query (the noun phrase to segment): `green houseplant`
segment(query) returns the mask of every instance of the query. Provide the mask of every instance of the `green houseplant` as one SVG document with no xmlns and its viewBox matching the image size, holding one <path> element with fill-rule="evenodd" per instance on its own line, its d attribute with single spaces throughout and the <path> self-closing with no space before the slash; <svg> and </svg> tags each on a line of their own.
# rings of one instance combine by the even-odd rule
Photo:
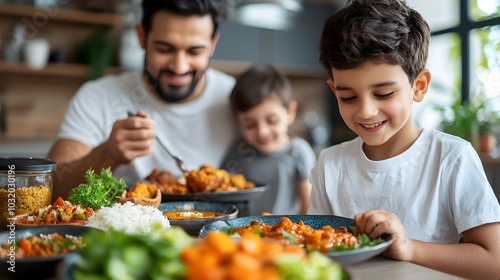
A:
<svg viewBox="0 0 500 280">
<path fill-rule="evenodd" d="M 482 94 L 478 94 L 471 101 L 463 102 L 460 97 L 456 97 L 452 105 L 448 107 L 438 105 L 437 110 L 441 113 L 442 119 L 441 127 L 442 131 L 458 136 L 470 142 L 476 150 L 482 153 L 489 153 L 492 148 L 496 145 L 496 136 L 492 128 L 500 122 L 500 118 L 497 112 L 489 109 L 487 105 L 487 101 Z"/>
<path fill-rule="evenodd" d="M 88 39 L 77 46 L 76 53 L 77 61 L 89 65 L 89 79 L 92 80 L 96 79 L 104 75 L 108 67 L 111 66 L 113 57 L 114 45 L 108 37 L 110 32 L 109 28 L 102 28 L 102 27 L 95 30 Z"/>
</svg>

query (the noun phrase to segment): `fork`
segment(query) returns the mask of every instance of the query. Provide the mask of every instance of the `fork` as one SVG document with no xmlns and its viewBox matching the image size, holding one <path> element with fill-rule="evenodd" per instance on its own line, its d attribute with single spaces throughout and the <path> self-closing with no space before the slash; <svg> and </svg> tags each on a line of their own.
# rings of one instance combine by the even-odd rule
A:
<svg viewBox="0 0 500 280">
<path fill-rule="evenodd" d="M 159 138 L 159 137 L 155 135 L 155 138 L 158 143 L 167 153 L 171 157 L 174 159 L 178 167 L 182 172 L 185 175 L 189 173 L 189 171 L 185 166 L 184 162 L 179 157 L 172 154 L 162 142 Z M 129 117 L 137 116 L 137 115 L 129 111 L 127 112 Z"/>
</svg>

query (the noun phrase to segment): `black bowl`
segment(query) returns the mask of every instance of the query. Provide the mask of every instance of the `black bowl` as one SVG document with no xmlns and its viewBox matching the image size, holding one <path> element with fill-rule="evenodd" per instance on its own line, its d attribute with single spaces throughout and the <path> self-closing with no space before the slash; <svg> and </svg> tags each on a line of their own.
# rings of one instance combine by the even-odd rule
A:
<svg viewBox="0 0 500 280">
<path fill-rule="evenodd" d="M 22 259 L 15 259 L 13 263 L 9 263 L 10 259 L 0 258 L 0 279 L 34 279 L 35 275 L 37 279 L 42 279 L 54 277 L 58 265 L 64 257 L 72 253 L 73 252 L 54 256 L 42 257 L 37 257 Z M 90 230 L 97 230 L 89 227 L 74 225 L 55 225 L 51 226 L 41 226 L 17 229 L 10 231 L 4 231 L 0 232 L 0 243 L 4 244 L 8 243 L 9 237 L 17 239 L 43 234 L 47 234 L 58 233 L 62 235 L 71 235 L 76 237 L 81 236 Z M 15 264 L 15 273 L 8 269 L 12 267 L 12 264 Z"/>
<path fill-rule="evenodd" d="M 182 220 L 177 220 L 169 219 L 170 224 L 173 226 L 179 226 L 185 230 L 189 234 L 197 237 L 202 227 L 213 222 L 218 221 L 232 219 L 236 218 L 238 214 L 238 209 L 235 205 L 231 204 L 224 203 L 204 202 L 197 202 L 181 201 L 179 202 L 169 202 L 161 203 L 158 209 L 163 212 L 174 210 L 188 210 L 209 211 L 218 212 L 224 214 L 221 216 L 217 216 L 213 218 L 202 218 Z"/>
</svg>

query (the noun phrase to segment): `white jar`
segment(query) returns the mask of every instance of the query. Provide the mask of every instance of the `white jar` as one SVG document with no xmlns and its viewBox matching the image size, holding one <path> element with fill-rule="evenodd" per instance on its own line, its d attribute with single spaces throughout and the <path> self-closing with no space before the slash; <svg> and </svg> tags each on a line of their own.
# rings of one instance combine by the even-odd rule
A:
<svg viewBox="0 0 500 280">
<path fill-rule="evenodd" d="M 126 28 L 121 35 L 121 43 L 119 53 L 119 57 L 120 65 L 123 69 L 127 71 L 132 70 L 138 70 L 142 69 L 144 65 L 145 53 L 144 49 L 140 45 L 135 29 L 131 28 Z"/>
<path fill-rule="evenodd" d="M 24 56 L 26 64 L 31 68 L 36 69 L 40 69 L 44 68 L 47 64 L 49 59 L 50 51 L 50 45 L 47 39 L 30 39 L 26 44 L 24 50 Z"/>
</svg>

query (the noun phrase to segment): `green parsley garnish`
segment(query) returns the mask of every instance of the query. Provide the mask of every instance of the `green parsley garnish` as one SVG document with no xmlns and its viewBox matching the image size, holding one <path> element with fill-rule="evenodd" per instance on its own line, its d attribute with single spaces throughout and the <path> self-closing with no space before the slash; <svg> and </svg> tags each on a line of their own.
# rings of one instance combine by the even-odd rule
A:
<svg viewBox="0 0 500 280">
<path fill-rule="evenodd" d="M 92 168 L 91 168 L 86 171 L 85 176 L 87 183 L 81 184 L 77 187 L 71 190 L 67 200 L 73 204 L 80 204 L 84 207 L 90 207 L 97 210 L 105 206 L 110 206 L 118 201 L 118 197 L 126 188 L 126 182 L 122 179 L 118 179 L 112 176 L 111 168 L 105 168 L 101 170 L 100 174 L 96 174 Z"/>
<path fill-rule="evenodd" d="M 329 250 L 329 252 L 336 252 L 345 251 L 364 248 L 374 246 L 384 242 L 384 241 L 385 240 L 380 237 L 377 238 L 372 240 L 368 235 L 364 233 L 362 234 L 357 234 L 357 230 L 355 226 L 350 226 L 350 231 L 358 238 L 359 242 L 359 243 L 353 246 L 349 247 L 344 246 L 342 245 L 334 247 Z"/>
</svg>

